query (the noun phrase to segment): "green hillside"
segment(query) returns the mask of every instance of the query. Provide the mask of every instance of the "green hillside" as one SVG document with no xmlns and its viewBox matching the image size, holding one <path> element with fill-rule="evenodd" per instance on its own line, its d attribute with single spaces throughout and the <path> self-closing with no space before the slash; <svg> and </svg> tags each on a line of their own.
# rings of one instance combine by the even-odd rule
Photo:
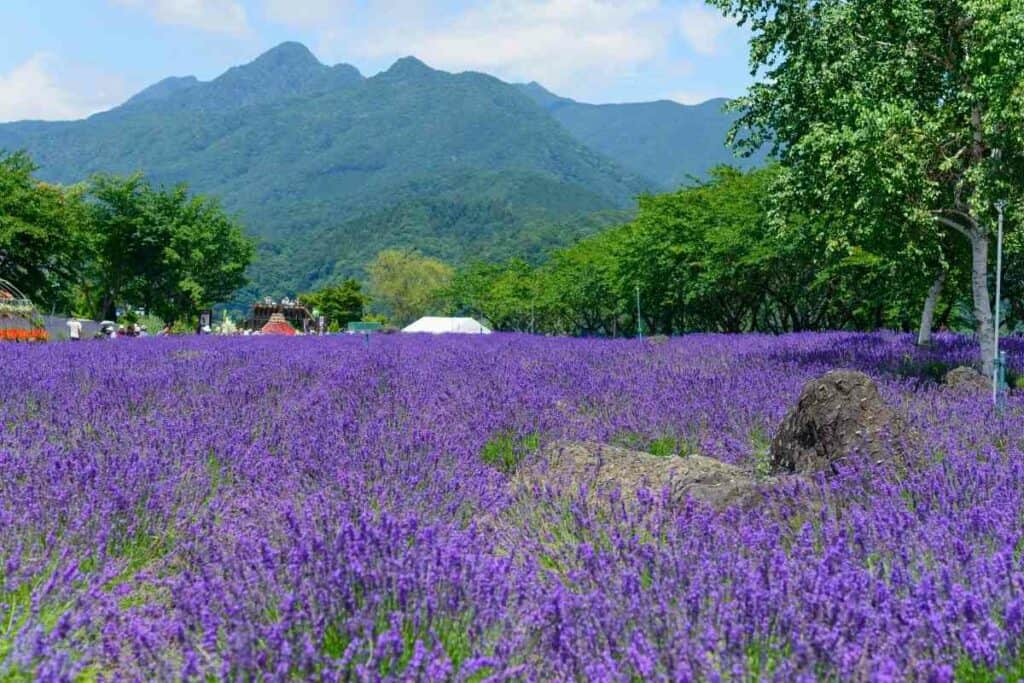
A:
<svg viewBox="0 0 1024 683">
<path fill-rule="evenodd" d="M 538 103 L 538 94 L 479 73 L 452 74 L 432 69 L 412 57 L 399 60 L 388 71 L 366 79 L 351 65 L 323 66 L 304 46 L 289 42 L 206 83 L 191 77 L 164 79 L 112 110 L 76 122 L 20 122 L 0 125 L 0 149 L 26 149 L 41 167 L 41 178 L 71 184 L 99 171 L 124 174 L 141 170 L 157 184 L 188 182 L 195 191 L 219 196 L 261 242 L 259 262 L 253 267 L 253 292 L 294 293 L 338 275 L 357 273 L 380 248 L 413 248 L 457 263 L 479 257 L 539 256 L 547 248 L 565 244 L 631 209 L 637 195 L 706 169 L 726 157 L 708 152 L 728 124 L 728 118 L 708 108 L 699 124 L 707 130 L 685 139 L 676 134 L 686 125 L 656 126 L 632 109 L 590 107 L 556 97 Z M 666 120 L 680 113 L 674 108 L 663 113 Z M 694 148 L 663 149 L 668 144 Z"/>
<path fill-rule="evenodd" d="M 724 111 L 726 99 L 713 99 L 698 105 L 689 106 L 669 101 L 626 104 L 585 104 L 553 94 L 535 82 L 519 86 L 521 90 L 549 112 L 579 141 L 613 160 L 625 168 L 657 182 L 662 188 L 670 189 L 689 183 L 691 177 L 704 177 L 715 165 L 728 164 L 750 169 L 763 164 L 764 154 L 747 159 L 737 158 L 725 144 L 727 133 L 736 119 L 735 115 Z"/>
</svg>

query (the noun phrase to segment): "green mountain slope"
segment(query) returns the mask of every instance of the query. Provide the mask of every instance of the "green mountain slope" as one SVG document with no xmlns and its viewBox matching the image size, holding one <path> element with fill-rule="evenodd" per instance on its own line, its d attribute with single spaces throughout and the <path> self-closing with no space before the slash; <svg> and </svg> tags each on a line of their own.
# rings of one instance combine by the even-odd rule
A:
<svg viewBox="0 0 1024 683">
<path fill-rule="evenodd" d="M 378 250 L 390 247 L 414 248 L 456 262 L 483 257 L 536 256 L 590 232 L 632 208 L 636 195 L 706 168 L 705 151 L 680 149 L 671 164 L 660 147 L 683 125 L 655 127 L 629 109 L 610 117 L 604 109 L 584 105 L 509 84 L 479 73 L 452 74 L 435 70 L 413 58 L 400 59 L 388 71 L 366 79 L 351 65 L 323 66 L 302 44 L 286 43 L 206 83 L 191 77 L 164 79 L 112 110 L 73 122 L 20 122 L 0 125 L 0 149 L 26 149 L 41 166 L 40 177 L 56 182 L 75 183 L 97 172 L 127 173 L 142 171 L 158 183 L 188 182 L 195 191 L 218 195 L 260 241 L 261 261 L 253 266 L 254 293 L 294 293 L 339 275 L 357 273 Z M 728 126 L 709 111 L 709 139 Z"/>
<path fill-rule="evenodd" d="M 689 182 L 691 177 L 703 177 L 711 169 L 720 164 L 728 164 L 749 168 L 764 164 L 764 155 L 738 159 L 725 144 L 726 136 L 736 117 L 723 109 L 728 100 L 714 99 L 692 107 L 665 100 L 646 103 L 596 105 L 582 103 L 555 95 L 535 82 L 517 86 L 539 105 L 547 110 L 579 141 L 615 161 L 623 167 L 655 181 L 664 188 L 674 188 Z"/>
</svg>

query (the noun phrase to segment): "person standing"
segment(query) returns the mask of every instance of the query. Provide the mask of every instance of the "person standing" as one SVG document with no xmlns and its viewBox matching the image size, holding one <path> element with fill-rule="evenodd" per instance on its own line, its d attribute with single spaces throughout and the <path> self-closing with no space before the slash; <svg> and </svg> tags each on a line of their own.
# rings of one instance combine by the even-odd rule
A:
<svg viewBox="0 0 1024 683">
<path fill-rule="evenodd" d="M 77 342 L 81 340 L 82 327 L 82 323 L 75 318 L 71 318 L 66 322 L 69 333 L 69 339 L 74 342 Z"/>
</svg>

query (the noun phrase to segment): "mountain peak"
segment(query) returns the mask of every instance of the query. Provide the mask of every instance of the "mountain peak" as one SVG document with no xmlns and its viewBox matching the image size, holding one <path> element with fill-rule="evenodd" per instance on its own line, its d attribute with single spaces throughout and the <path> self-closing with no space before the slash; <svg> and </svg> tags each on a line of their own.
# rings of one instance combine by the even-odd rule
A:
<svg viewBox="0 0 1024 683">
<path fill-rule="evenodd" d="M 396 61 L 385 73 L 390 76 L 413 77 L 436 73 L 435 70 L 414 56 L 407 56 Z"/>
<path fill-rule="evenodd" d="M 257 67 L 263 69 L 270 69 L 304 67 L 319 67 L 323 66 L 320 62 L 306 46 L 298 42 L 288 41 L 280 44 L 263 53 L 247 65 L 247 67 Z"/>
</svg>

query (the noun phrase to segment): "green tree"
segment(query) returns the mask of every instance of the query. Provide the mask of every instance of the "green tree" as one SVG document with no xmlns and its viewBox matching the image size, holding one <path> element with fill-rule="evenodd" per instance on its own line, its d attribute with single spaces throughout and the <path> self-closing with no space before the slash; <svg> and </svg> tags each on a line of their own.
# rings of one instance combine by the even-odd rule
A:
<svg viewBox="0 0 1024 683">
<path fill-rule="evenodd" d="M 546 324 L 553 327 L 553 331 L 576 335 L 592 335 L 617 336 L 635 329 L 635 318 L 632 314 L 631 299 L 620 281 L 619 275 L 624 235 L 629 226 L 606 230 L 571 247 L 556 251 L 544 271 L 544 277 L 537 281 L 543 285 L 542 293 L 539 297 Z"/>
<path fill-rule="evenodd" d="M 319 311 L 325 318 L 331 330 L 337 331 L 349 323 L 362 320 L 370 298 L 362 290 L 362 285 L 356 280 L 350 278 L 336 284 L 325 287 L 315 292 L 304 294 L 299 297 L 301 302 L 305 305 Z"/>
<path fill-rule="evenodd" d="M 93 178 L 90 189 L 97 260 L 92 276 L 95 308 L 102 317 L 112 318 L 119 304 L 140 306 L 170 322 L 190 318 L 198 311 L 225 299 L 245 283 L 245 271 L 253 256 L 253 246 L 234 219 L 227 215 L 215 200 L 199 196 L 192 198 L 184 185 L 167 190 L 154 188 L 139 174 L 126 178 L 102 175 Z"/>
<path fill-rule="evenodd" d="M 405 325 L 428 313 L 439 311 L 444 305 L 445 292 L 451 283 L 454 272 L 450 266 L 436 259 L 430 258 L 413 251 L 385 250 L 380 253 L 368 267 L 371 294 L 395 324 Z"/>
<path fill-rule="evenodd" d="M 751 67 L 759 81 L 733 106 L 743 113 L 732 136 L 748 152 L 769 140 L 792 174 L 787 194 L 807 213 L 842 212 L 847 220 L 821 224 L 832 238 L 848 239 L 877 253 L 896 244 L 935 252 L 943 239 L 939 230 L 951 230 L 970 247 L 971 294 L 983 369 L 991 372 L 993 356 L 991 303 L 988 283 L 993 200 L 1006 197 L 1020 205 L 1024 178 L 1024 7 L 1016 0 L 710 0 L 751 29 Z"/>
<path fill-rule="evenodd" d="M 710 181 L 672 193 L 641 198 L 639 216 L 631 223 L 607 231 L 556 253 L 535 279 L 542 290 L 538 296 L 545 330 L 576 334 L 632 334 L 636 329 L 636 292 L 639 287 L 644 329 L 654 334 L 712 330 L 725 332 L 814 330 L 827 328 L 872 329 L 883 327 L 910 328 L 919 302 L 914 294 L 927 282 L 925 277 L 900 276 L 899 267 L 918 256 L 904 252 L 894 258 L 837 239 L 830 242 L 818 219 L 778 211 L 773 188 L 787 179 L 785 169 L 775 166 L 747 173 L 726 167 L 713 170 Z"/>
<path fill-rule="evenodd" d="M 87 217 L 80 188 L 62 188 L 45 184 L 34 179 L 35 166 L 26 154 L 0 154 L 0 277 L 10 281 L 41 305 L 65 310 L 73 300 L 75 287 L 89 257 L 89 245 L 86 237 Z"/>
<path fill-rule="evenodd" d="M 544 286 L 540 279 L 542 274 L 520 259 L 512 259 L 504 263 L 496 264 L 477 262 L 456 273 L 450 286 L 445 293 L 449 309 L 460 314 L 483 318 L 496 330 L 526 332 L 536 328 L 538 314 L 544 312 L 538 310 L 538 297 Z"/>
<path fill-rule="evenodd" d="M 154 191 L 152 198 L 158 223 L 170 225 L 169 238 L 162 251 L 159 263 L 159 277 L 146 283 L 144 299 L 147 309 L 169 321 L 193 318 L 199 311 L 224 301 L 246 283 L 246 271 L 254 255 L 254 247 L 251 240 L 245 236 L 239 223 L 224 211 L 217 199 L 200 196 L 190 196 L 186 186 L 180 185 L 170 190 Z"/>
</svg>

